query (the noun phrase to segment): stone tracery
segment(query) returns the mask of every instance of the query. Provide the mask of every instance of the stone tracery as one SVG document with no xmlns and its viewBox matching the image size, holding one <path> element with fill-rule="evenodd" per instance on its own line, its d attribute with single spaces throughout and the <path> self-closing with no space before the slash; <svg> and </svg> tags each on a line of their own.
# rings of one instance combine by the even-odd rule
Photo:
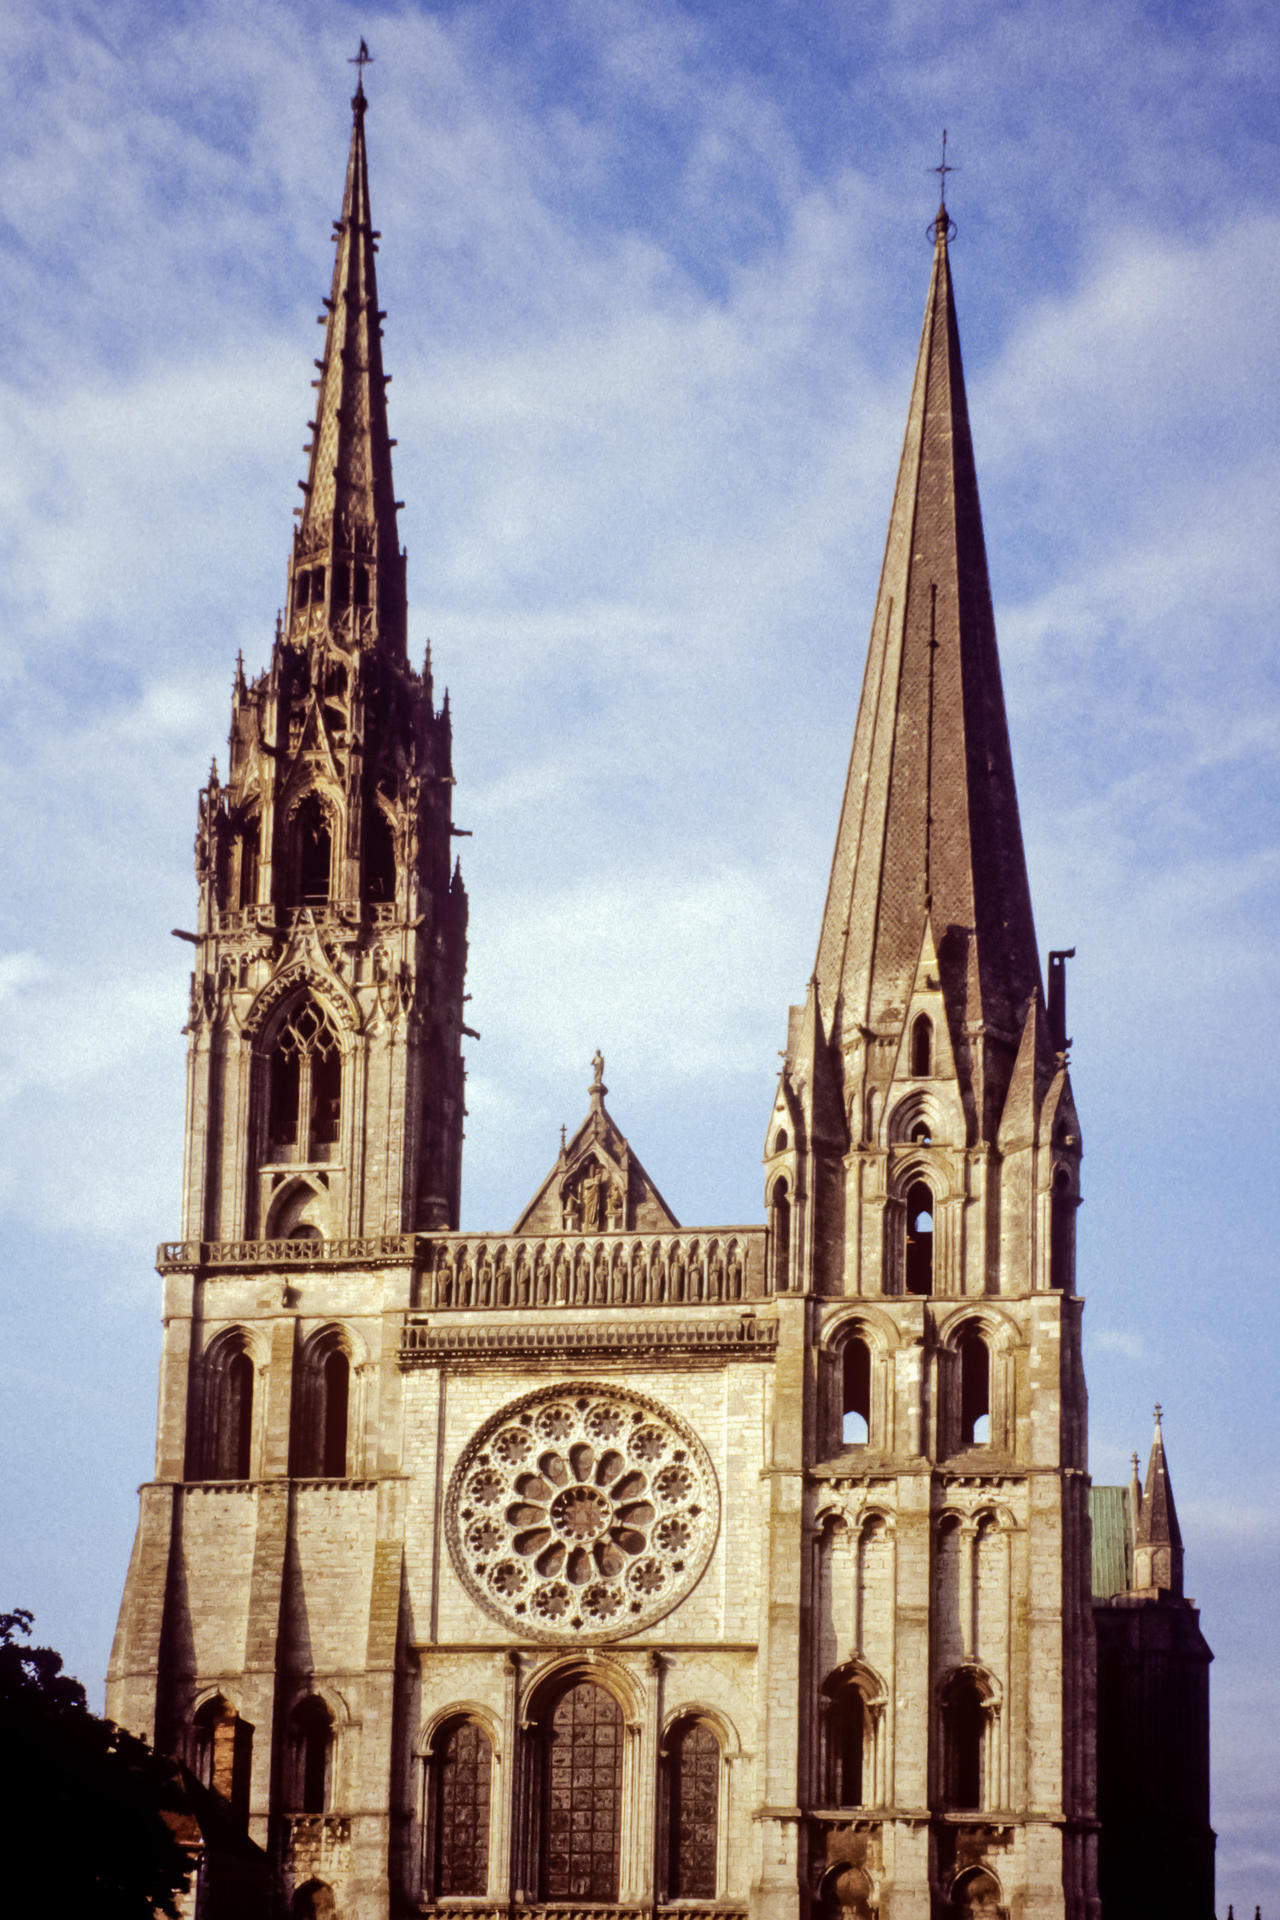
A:
<svg viewBox="0 0 1280 1920">
<path fill-rule="evenodd" d="M 664 1615 L 693 1588 L 708 1562 L 718 1530 L 719 1496 L 713 1466 L 699 1440 L 674 1413 L 628 1390 L 589 1384 L 542 1391 L 502 1410 L 481 1428 L 455 1468 L 448 1503 L 448 1541 L 453 1562 L 464 1584 L 487 1612 L 538 1639 L 617 1638 Z"/>
</svg>

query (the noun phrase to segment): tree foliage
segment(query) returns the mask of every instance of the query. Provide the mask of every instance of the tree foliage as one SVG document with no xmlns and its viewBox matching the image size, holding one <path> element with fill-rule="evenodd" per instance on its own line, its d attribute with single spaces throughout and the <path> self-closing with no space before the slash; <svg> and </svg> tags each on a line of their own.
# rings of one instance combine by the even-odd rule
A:
<svg viewBox="0 0 1280 1920">
<path fill-rule="evenodd" d="M 7 1828 L 6 1879 L 13 1890 L 26 1886 L 25 1909 L 47 1916 L 93 1914 L 96 1920 L 149 1920 L 153 1914 L 176 1915 L 174 1896 L 189 1884 L 189 1860 L 163 1816 L 180 1805 L 175 1769 L 132 1734 L 89 1711 L 83 1686 L 64 1672 L 61 1656 L 51 1648 L 29 1646 L 32 1614 L 20 1609 L 0 1615 L 0 1800 Z"/>
</svg>

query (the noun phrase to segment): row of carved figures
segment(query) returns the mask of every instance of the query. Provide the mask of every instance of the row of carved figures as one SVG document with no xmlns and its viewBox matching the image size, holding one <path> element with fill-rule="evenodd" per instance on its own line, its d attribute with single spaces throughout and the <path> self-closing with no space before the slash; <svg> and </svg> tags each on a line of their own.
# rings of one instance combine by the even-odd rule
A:
<svg viewBox="0 0 1280 1920">
<path fill-rule="evenodd" d="M 485 1243 L 441 1247 L 420 1279 L 420 1309 L 518 1306 L 621 1305 L 734 1302 L 757 1290 L 749 1284 L 747 1249 L 738 1237 L 725 1240 L 656 1241 L 543 1243 L 510 1245 Z"/>
</svg>

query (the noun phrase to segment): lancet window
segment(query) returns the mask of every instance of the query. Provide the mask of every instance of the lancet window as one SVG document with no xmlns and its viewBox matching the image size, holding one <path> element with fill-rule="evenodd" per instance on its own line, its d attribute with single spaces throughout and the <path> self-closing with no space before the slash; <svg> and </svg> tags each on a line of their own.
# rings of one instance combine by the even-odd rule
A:
<svg viewBox="0 0 1280 1920">
<path fill-rule="evenodd" d="M 366 898 L 373 903 L 390 903 L 396 899 L 396 859 L 393 827 L 387 815 L 376 803 L 369 802 L 365 818 L 365 882 Z"/>
<path fill-rule="evenodd" d="M 1050 1199 L 1050 1236 L 1049 1283 L 1053 1289 L 1070 1290 L 1073 1274 L 1074 1236 L 1074 1198 L 1071 1192 L 1071 1178 L 1066 1169 L 1060 1166 L 1054 1173 Z"/>
<path fill-rule="evenodd" d="M 791 1208 L 789 1191 L 786 1179 L 779 1179 L 773 1187 L 771 1201 L 774 1284 L 776 1292 L 788 1289 L 790 1282 L 791 1243 Z"/>
<path fill-rule="evenodd" d="M 910 1069 L 913 1076 L 919 1078 L 929 1077 L 933 1070 L 933 1025 L 927 1014 L 919 1014 L 912 1025 L 910 1045 Z"/>
<path fill-rule="evenodd" d="M 193 1722 L 193 1770 L 203 1785 L 222 1796 L 242 1819 L 248 1815 L 253 1732 L 253 1726 L 242 1719 L 224 1697 L 219 1695 L 199 1707 Z"/>
<path fill-rule="evenodd" d="M 855 1334 L 845 1341 L 841 1353 L 842 1404 L 841 1409 L 841 1439 L 844 1444 L 864 1444 L 870 1439 L 871 1399 L 871 1353 L 867 1341 Z"/>
<path fill-rule="evenodd" d="M 318 794 L 312 791 L 302 800 L 293 817 L 293 842 L 295 885 L 295 905 L 314 905 L 328 902 L 331 893 L 332 833 L 329 815 Z"/>
<path fill-rule="evenodd" d="M 960 1445 L 967 1446 L 986 1444 L 990 1438 L 991 1388 L 991 1357 L 987 1341 L 975 1326 L 962 1333 L 959 1344 L 960 1393 Z"/>
<path fill-rule="evenodd" d="M 719 1742 L 711 1727 L 697 1718 L 679 1722 L 667 1741 L 667 1899 L 712 1899 L 716 1897 L 721 1753 Z"/>
<path fill-rule="evenodd" d="M 258 896 L 260 851 L 260 820 L 255 814 L 244 821 L 236 836 L 237 873 L 236 878 L 236 903 L 241 910 L 256 904 Z"/>
<path fill-rule="evenodd" d="M 492 1772 L 492 1750 L 487 1732 L 471 1718 L 457 1718 L 439 1733 L 425 1773 L 423 1818 L 425 1891 L 429 1897 L 460 1896 L 482 1897 L 487 1893 Z"/>
<path fill-rule="evenodd" d="M 917 1181 L 911 1186 L 906 1199 L 905 1269 L 904 1276 L 906 1293 L 926 1296 L 932 1291 L 934 1267 L 934 1196 L 926 1181 Z"/>
<path fill-rule="evenodd" d="M 821 1791 L 825 1805 L 832 1807 L 858 1807 L 871 1804 L 875 1797 L 875 1724 L 866 1682 L 858 1673 L 845 1672 L 828 1680 L 825 1686 L 821 1727 Z"/>
<path fill-rule="evenodd" d="M 291 1810 L 297 1813 L 318 1815 L 329 1810 L 332 1794 L 333 1722 L 327 1706 L 318 1695 L 309 1695 L 298 1704 L 291 1717 L 289 1739 L 289 1785 Z"/>
<path fill-rule="evenodd" d="M 985 1778 L 988 1740 L 990 1733 L 990 1707 L 978 1674 L 962 1669 L 953 1675 L 944 1692 L 942 1702 L 943 1790 L 946 1806 L 958 1810 L 978 1810 L 986 1804 Z"/>
<path fill-rule="evenodd" d="M 204 1360 L 204 1414 L 196 1470 L 202 1479 L 243 1480 L 251 1477 L 253 1440 L 255 1367 L 242 1333 L 234 1329 L 214 1342 Z"/>
<path fill-rule="evenodd" d="M 343 1477 L 348 1473 L 350 1457 L 349 1432 L 350 1425 L 351 1365 L 348 1353 L 340 1343 L 341 1336 L 332 1331 L 319 1337 L 305 1354 L 295 1404 L 291 1451 L 291 1471 L 297 1476 Z"/>
<path fill-rule="evenodd" d="M 540 1867 L 541 1898 L 616 1902 L 619 1892 L 623 1739 L 623 1719 L 618 1703 L 604 1687 L 585 1679 L 569 1687 L 549 1709 L 541 1729 L 541 1788 L 537 1803 L 542 1823 Z"/>
<path fill-rule="evenodd" d="M 270 1160 L 310 1162 L 328 1159 L 341 1133 L 342 1052 L 337 1032 L 327 1012 L 312 1000 L 304 1000 L 292 1012 L 278 1029 L 270 1055 L 268 1099 L 268 1150 Z"/>
</svg>

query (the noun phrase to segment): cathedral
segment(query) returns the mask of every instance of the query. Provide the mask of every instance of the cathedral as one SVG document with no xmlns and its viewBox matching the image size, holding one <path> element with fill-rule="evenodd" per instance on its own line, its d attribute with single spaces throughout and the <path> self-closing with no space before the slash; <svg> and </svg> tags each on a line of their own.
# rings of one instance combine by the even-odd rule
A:
<svg viewBox="0 0 1280 1920">
<path fill-rule="evenodd" d="M 1063 953 L 1041 974 L 1011 765 L 943 208 L 830 879 L 811 978 L 787 1019 L 784 1061 L 762 1131 L 761 1219 L 747 1226 L 681 1226 L 614 1117 L 597 1053 L 582 1117 L 509 1230 L 460 1225 L 468 901 L 453 850 L 451 715 L 410 660 L 360 85 L 285 603 L 263 674 L 234 670 L 229 760 L 199 795 L 182 1229 L 159 1249 L 164 1328 L 155 1477 L 146 1485 L 108 1679 L 108 1713 L 164 1749 L 232 1818 L 206 1827 L 188 1912 L 381 1920 L 411 1914 L 629 1920 L 936 1920 L 973 1913 L 1019 1920 L 1212 1920 L 1207 1648 L 1183 1584 L 1182 1546 L 1159 1423 L 1144 1484 L 1090 1488 L 1075 1252 L 1082 1138 L 1069 1078 Z"/>
</svg>

